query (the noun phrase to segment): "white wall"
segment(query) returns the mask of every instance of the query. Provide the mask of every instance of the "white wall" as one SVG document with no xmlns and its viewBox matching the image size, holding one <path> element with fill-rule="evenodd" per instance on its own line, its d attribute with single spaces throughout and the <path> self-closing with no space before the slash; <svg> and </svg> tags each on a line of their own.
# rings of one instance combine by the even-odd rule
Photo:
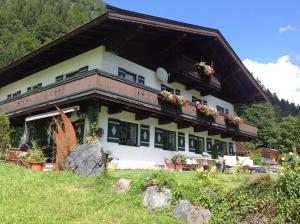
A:
<svg viewBox="0 0 300 224">
<path fill-rule="evenodd" d="M 101 68 L 102 64 L 102 58 L 104 47 L 99 47 L 79 55 L 75 57 L 48 68 L 18 81 L 8 85 L 0 89 L 0 102 L 6 99 L 8 94 L 11 94 L 21 90 L 21 94 L 26 93 L 28 87 L 31 87 L 37 84 L 41 83 L 45 86 L 55 82 L 55 77 L 64 74 L 69 73 L 87 65 L 88 65 L 90 70 L 97 68 Z"/>
<path fill-rule="evenodd" d="M 46 69 L 13 83 L 6 86 L 0 89 L 0 102 L 6 99 L 8 94 L 12 94 L 20 90 L 22 94 L 26 93 L 28 87 L 31 87 L 37 84 L 41 83 L 45 86 L 55 82 L 55 77 L 64 74 L 69 73 L 87 65 L 88 65 L 90 70 L 97 68 L 112 74 L 118 75 L 118 68 L 120 67 L 131 72 L 145 77 L 145 85 L 146 85 L 160 91 L 162 82 L 156 78 L 155 71 L 151 70 L 132 62 L 106 51 L 104 46 L 99 47 L 84 53 Z M 209 105 L 215 108 L 218 105 L 227 109 L 233 114 L 234 111 L 233 105 L 210 95 L 201 97 L 200 91 L 192 90 L 187 91 L 183 85 L 179 83 L 171 83 L 173 84 L 163 83 L 166 85 L 174 89 L 179 89 L 181 93 L 187 100 L 191 101 L 193 96 L 207 101 Z"/>
<path fill-rule="evenodd" d="M 164 84 L 174 89 L 179 89 L 182 95 L 186 100 L 192 101 L 192 96 L 202 99 L 207 101 L 209 105 L 215 108 L 218 105 L 229 110 L 230 114 L 234 112 L 234 108 L 232 104 L 223 100 L 222 100 L 210 95 L 206 96 L 201 96 L 200 92 L 196 90 L 185 90 L 185 86 L 179 83 L 163 83 L 156 77 L 155 72 L 151 70 L 132 62 L 118 56 L 110 52 L 105 51 L 103 57 L 102 70 L 118 76 L 118 68 L 120 67 L 126 70 L 135 74 L 145 76 L 145 85 L 160 90 L 161 88 L 161 84 Z"/>
<path fill-rule="evenodd" d="M 174 155 L 180 153 L 184 154 L 189 157 L 201 157 L 201 155 L 189 151 L 189 133 L 197 136 L 206 138 L 208 132 L 194 133 L 192 128 L 181 129 L 179 130 L 177 129 L 177 125 L 174 123 L 163 125 L 158 125 L 158 120 L 154 118 L 150 118 L 142 121 L 135 121 L 135 113 L 125 112 L 126 111 L 116 114 L 108 115 L 108 108 L 102 105 L 101 111 L 98 115 L 98 127 L 104 129 L 104 135 L 102 139 L 102 142 L 104 150 L 112 150 L 114 158 L 115 157 L 119 159 L 115 161 L 117 168 L 130 168 L 135 169 L 139 168 L 144 169 L 149 168 L 153 168 L 160 165 L 164 165 L 164 158 L 170 158 Z M 150 147 L 140 146 L 139 147 L 133 146 L 120 145 L 117 143 L 107 142 L 108 122 L 108 118 L 113 118 L 137 124 L 139 124 L 138 131 L 140 128 L 140 124 L 149 125 L 150 127 Z M 154 147 L 155 126 L 157 127 L 176 132 L 176 142 L 178 139 L 177 133 L 180 132 L 185 133 L 185 151 L 169 151 Z M 219 136 L 208 136 L 214 140 L 220 140 L 226 142 L 232 142 L 230 138 L 223 139 Z M 138 133 L 138 142 L 140 137 Z"/>
</svg>

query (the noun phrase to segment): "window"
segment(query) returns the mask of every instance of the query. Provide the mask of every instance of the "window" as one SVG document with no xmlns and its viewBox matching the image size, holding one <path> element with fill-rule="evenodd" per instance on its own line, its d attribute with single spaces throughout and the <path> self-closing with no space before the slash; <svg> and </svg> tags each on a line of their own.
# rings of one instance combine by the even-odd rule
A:
<svg viewBox="0 0 300 224">
<path fill-rule="evenodd" d="M 81 68 L 77 71 L 80 73 L 86 72 L 90 69 L 89 68 L 88 66 L 85 66 Z"/>
<path fill-rule="evenodd" d="M 142 76 L 138 76 L 138 83 L 144 85 L 145 85 L 145 78 Z"/>
<path fill-rule="evenodd" d="M 118 143 L 123 145 L 136 146 L 138 145 L 138 125 L 136 124 L 131 123 L 109 118 L 108 121 L 107 141 L 109 142 L 113 142 Z"/>
<path fill-rule="evenodd" d="M 271 159 L 271 156 L 269 151 L 265 150 L 262 152 L 262 157 L 265 159 Z"/>
<path fill-rule="evenodd" d="M 40 89 L 42 87 L 42 83 L 40 83 L 32 87 L 33 92 L 34 91 Z"/>
<path fill-rule="evenodd" d="M 226 155 L 228 155 L 227 148 L 227 143 L 225 142 L 220 141 L 216 140 L 215 143 L 216 146 L 218 151 L 219 151 L 219 153 L 221 156 Z"/>
<path fill-rule="evenodd" d="M 118 76 L 122 78 L 130 81 L 137 82 L 137 75 L 127 71 L 125 69 L 119 68 L 118 71 Z"/>
<path fill-rule="evenodd" d="M 21 95 L 21 91 L 16 91 L 18 92 L 13 93 L 12 97 L 17 97 Z"/>
<path fill-rule="evenodd" d="M 155 147 L 157 148 L 161 148 L 165 150 L 177 151 L 176 150 L 176 132 L 162 129 L 158 128 L 156 128 L 155 131 Z"/>
<path fill-rule="evenodd" d="M 229 155 L 235 155 L 233 144 L 234 143 L 229 143 L 228 145 Z"/>
<path fill-rule="evenodd" d="M 179 96 L 180 94 L 180 90 L 176 89 L 175 92 L 175 94 Z"/>
<path fill-rule="evenodd" d="M 32 87 L 28 87 L 27 89 L 27 93 L 31 92 L 32 91 Z"/>
<path fill-rule="evenodd" d="M 217 111 L 221 114 L 229 114 L 229 110 L 220 106 L 217 105 Z"/>
<path fill-rule="evenodd" d="M 60 82 L 64 80 L 64 75 L 60 75 L 55 78 L 55 82 Z"/>
<path fill-rule="evenodd" d="M 192 102 L 195 103 L 197 102 L 202 103 L 202 100 L 196 97 L 192 96 Z"/>
<path fill-rule="evenodd" d="M 174 93 L 174 90 L 171 88 L 163 84 L 161 84 L 161 91 L 165 90 L 171 93 Z"/>
<path fill-rule="evenodd" d="M 12 98 L 12 94 L 8 94 L 10 95 L 7 95 L 7 99 L 8 99 Z"/>
<path fill-rule="evenodd" d="M 77 75 L 78 71 L 76 71 L 66 74 L 66 79 L 69 79 Z"/>
<path fill-rule="evenodd" d="M 200 154 L 204 152 L 204 139 L 205 138 L 192 135 L 189 135 L 189 151 L 194 152 L 198 154 Z"/>
<path fill-rule="evenodd" d="M 205 100 L 203 100 L 203 104 L 206 105 L 207 105 L 207 101 Z"/>
<path fill-rule="evenodd" d="M 212 150 L 213 142 L 211 138 L 206 138 L 206 148 L 208 153 L 211 154 L 212 152 Z"/>
<path fill-rule="evenodd" d="M 119 144 L 133 146 L 137 146 L 138 140 L 137 142 L 138 130 L 138 125 L 136 124 L 131 123 L 127 122 L 120 121 L 119 140 Z"/>
</svg>

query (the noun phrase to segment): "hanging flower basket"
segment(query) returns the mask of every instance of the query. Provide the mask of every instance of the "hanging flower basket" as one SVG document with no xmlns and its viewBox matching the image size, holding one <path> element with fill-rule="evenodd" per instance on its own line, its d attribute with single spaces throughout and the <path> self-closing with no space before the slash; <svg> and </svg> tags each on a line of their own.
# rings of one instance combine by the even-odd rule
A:
<svg viewBox="0 0 300 224">
<path fill-rule="evenodd" d="M 211 107 L 207 105 L 205 105 L 201 103 L 198 100 L 196 103 L 196 107 L 197 111 L 198 111 L 202 114 L 208 117 L 215 118 L 219 115 L 219 113 L 216 109 Z"/>
<path fill-rule="evenodd" d="M 239 125 L 244 123 L 244 120 L 242 118 L 232 114 L 228 115 L 227 116 L 226 114 L 225 119 L 227 122 L 236 126 L 240 126 Z"/>
<path fill-rule="evenodd" d="M 187 101 L 183 98 L 185 97 L 179 95 L 173 94 L 165 90 L 164 90 L 162 91 L 161 91 L 159 95 L 160 99 L 162 99 L 162 100 L 170 103 L 174 105 L 176 105 L 182 107 L 187 105 Z"/>
<path fill-rule="evenodd" d="M 195 64 L 195 66 L 199 73 L 204 74 L 204 75 L 210 77 L 208 76 L 213 76 L 215 73 L 215 69 L 214 71 L 213 65 L 207 65 L 206 62 L 200 61 L 200 62 Z"/>
</svg>

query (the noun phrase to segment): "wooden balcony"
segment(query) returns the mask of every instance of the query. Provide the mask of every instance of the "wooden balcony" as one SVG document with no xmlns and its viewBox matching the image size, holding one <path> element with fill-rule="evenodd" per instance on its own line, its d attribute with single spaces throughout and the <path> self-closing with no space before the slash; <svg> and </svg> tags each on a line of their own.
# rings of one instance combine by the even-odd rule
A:
<svg viewBox="0 0 300 224">
<path fill-rule="evenodd" d="M 63 105 L 72 102 L 76 103 L 85 101 L 87 99 L 97 99 L 102 105 L 106 105 L 111 108 L 118 108 L 114 111 L 122 110 L 126 110 L 143 115 L 138 118 L 141 120 L 151 116 L 160 119 L 164 119 L 182 124 L 187 127 L 191 126 L 195 128 L 199 131 L 204 131 L 209 129 L 214 130 L 216 134 L 221 133 L 228 132 L 223 116 L 219 116 L 215 119 L 207 120 L 199 115 L 194 104 L 190 102 L 187 106 L 180 108 L 161 101 L 158 96 L 160 91 L 119 78 L 119 77 L 96 70 L 87 73 L 59 83 L 55 83 L 30 93 L 24 94 L 18 97 L 0 102 L 0 110 L 14 117 L 31 112 L 37 112 L 44 108 L 54 108 L 53 105 Z M 238 130 L 234 131 L 233 135 L 239 133 L 246 137 L 253 136 L 256 134 L 256 128 L 247 124 L 242 124 Z M 108 112 L 114 113 L 113 109 Z"/>
<path fill-rule="evenodd" d="M 170 72 L 171 75 L 169 79 L 169 82 L 177 82 L 181 83 L 186 86 L 186 90 L 192 89 L 196 89 L 207 94 L 211 94 L 213 93 L 220 92 L 221 88 L 221 84 L 218 78 L 218 74 L 210 76 L 204 75 L 206 74 L 201 74 L 195 67 L 196 62 L 189 58 L 184 56 L 183 56 L 170 63 L 167 67 Z"/>
</svg>

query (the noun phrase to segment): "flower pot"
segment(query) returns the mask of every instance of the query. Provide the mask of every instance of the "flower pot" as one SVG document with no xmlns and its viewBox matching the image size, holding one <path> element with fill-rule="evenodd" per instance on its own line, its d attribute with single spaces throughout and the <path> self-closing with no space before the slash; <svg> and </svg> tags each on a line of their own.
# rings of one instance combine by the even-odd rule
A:
<svg viewBox="0 0 300 224">
<path fill-rule="evenodd" d="M 44 163 L 42 162 L 38 162 L 34 163 L 30 163 L 30 167 L 32 170 L 39 171 L 39 172 L 43 170 L 43 167 Z"/>
<path fill-rule="evenodd" d="M 182 165 L 175 165 L 175 170 L 178 171 L 182 171 Z"/>
<path fill-rule="evenodd" d="M 158 101 L 159 105 L 160 105 L 162 110 L 168 112 L 179 114 L 182 114 L 182 107 L 179 105 L 173 104 L 170 102 L 163 100 L 161 96 L 159 96 Z"/>
</svg>

